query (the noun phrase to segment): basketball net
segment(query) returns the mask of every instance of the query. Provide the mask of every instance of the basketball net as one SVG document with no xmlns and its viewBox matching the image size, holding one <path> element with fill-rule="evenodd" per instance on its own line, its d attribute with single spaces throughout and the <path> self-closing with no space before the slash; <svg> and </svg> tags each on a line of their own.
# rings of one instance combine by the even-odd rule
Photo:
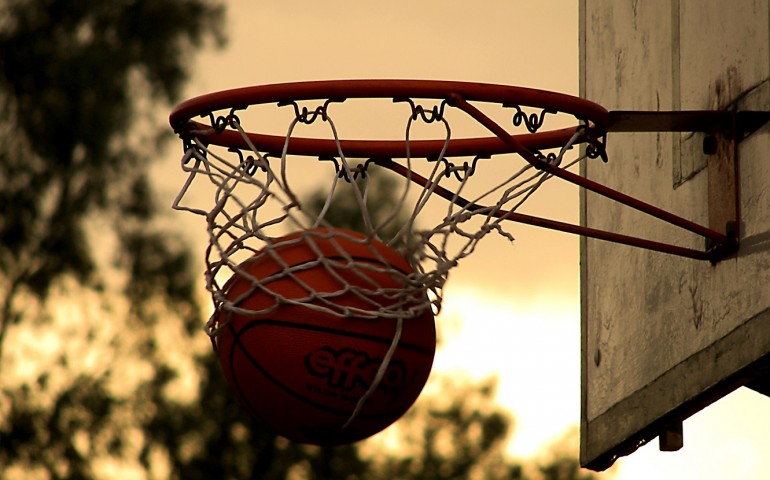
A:
<svg viewBox="0 0 770 480">
<path fill-rule="evenodd" d="M 444 157 L 452 132 L 444 113 L 445 102 L 427 110 L 409 100 L 410 111 L 405 123 L 406 156 L 398 162 L 392 159 L 368 159 L 362 162 L 349 159 L 343 150 L 328 102 L 313 110 L 301 109 L 293 102 L 295 116 L 288 126 L 282 156 L 274 158 L 262 153 L 252 142 L 233 111 L 204 128 L 189 132 L 181 165 L 188 176 L 173 204 L 174 209 L 190 212 L 206 219 L 209 246 L 206 250 L 206 285 L 216 309 L 204 328 L 214 341 L 232 314 L 264 316 L 280 304 L 300 304 L 312 310 L 343 317 L 388 318 L 397 320 L 396 334 L 375 380 L 351 417 L 355 416 L 366 398 L 377 386 L 397 345 L 403 323 L 429 309 L 436 315 L 441 308 L 443 290 L 450 270 L 475 250 L 480 240 L 493 232 L 513 242 L 514 237 L 503 225 L 507 212 L 513 213 L 551 176 L 523 161 L 503 178 L 466 200 L 464 196 L 475 179 L 475 171 L 484 168 L 481 157 L 455 165 Z M 363 308 L 352 309 L 334 302 L 335 293 L 310 291 L 302 298 L 285 298 L 280 293 L 260 288 L 274 297 L 275 305 L 259 311 L 247 310 L 225 296 L 225 280 L 236 274 L 253 281 L 255 286 L 295 275 L 290 265 L 268 279 L 252 278 L 238 266 L 253 255 L 266 255 L 282 245 L 274 241 L 287 233 L 333 226 L 326 220 L 334 195 L 344 186 L 354 197 L 364 228 L 365 240 L 348 238 L 363 243 L 377 239 L 399 252 L 412 267 L 413 273 L 405 274 L 393 268 L 362 265 L 340 250 L 344 262 L 333 261 L 320 254 L 317 262 L 330 268 L 379 268 L 399 279 L 403 289 L 385 291 L 375 286 L 347 285 L 342 287 L 363 298 L 385 298 L 389 300 Z M 293 186 L 296 179 L 289 176 L 291 158 L 287 153 L 296 126 L 315 122 L 325 124 L 337 147 L 336 159 L 326 159 L 328 194 L 321 211 L 314 212 L 305 207 Z M 372 193 L 371 169 L 383 167 L 398 174 L 400 189 L 396 200 L 397 208 L 383 218 L 375 219 L 369 210 L 369 199 Z M 413 127 L 419 122 L 444 128 L 443 150 L 431 161 L 412 158 L 410 146 Z M 239 132 L 249 151 L 225 151 L 209 148 L 206 137 L 227 127 Z M 192 207 L 188 199 L 196 179 L 203 177 L 213 188 L 213 205 L 207 209 Z M 558 153 L 536 154 L 550 164 L 567 168 L 583 159 L 579 158 L 568 165 L 561 165 L 565 154 L 579 138 L 580 130 Z M 422 213 L 434 197 L 442 201 L 443 215 L 437 224 L 425 225 Z M 408 219 L 386 238 L 385 231 L 397 220 L 399 211 L 408 211 Z"/>
</svg>

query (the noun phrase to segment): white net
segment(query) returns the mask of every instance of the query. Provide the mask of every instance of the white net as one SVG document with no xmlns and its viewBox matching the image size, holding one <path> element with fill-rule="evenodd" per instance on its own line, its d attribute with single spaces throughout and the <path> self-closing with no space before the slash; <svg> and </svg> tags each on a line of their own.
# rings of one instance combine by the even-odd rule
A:
<svg viewBox="0 0 770 480">
<path fill-rule="evenodd" d="M 427 110 L 408 100 L 409 112 L 404 122 L 405 158 L 351 159 L 345 153 L 328 103 L 313 109 L 295 107 L 280 157 L 267 155 L 250 139 L 233 110 L 213 121 L 212 126 L 189 132 L 182 167 L 188 175 L 173 207 L 205 217 L 210 244 L 206 252 L 206 282 L 216 308 L 205 329 L 214 338 L 227 323 L 230 314 L 266 315 L 282 304 L 300 305 L 337 316 L 397 318 L 400 323 L 427 310 L 439 313 L 444 286 L 451 269 L 473 252 L 481 239 L 493 231 L 513 242 L 505 222 L 550 176 L 520 159 L 508 162 L 506 170 L 481 180 L 477 172 L 498 161 L 480 158 L 452 163 L 444 157 L 453 133 L 444 114 L 445 104 Z M 334 158 L 312 159 L 314 170 L 288 153 L 297 125 L 322 124 L 338 150 Z M 411 157 L 412 134 L 416 124 L 434 124 L 443 132 L 443 148 L 432 161 Z M 337 230 L 329 220 L 335 208 L 335 198 L 346 195 L 354 209 L 349 218 L 359 224 L 360 235 Z M 239 133 L 248 147 L 245 151 L 213 148 L 205 139 L 227 127 Z M 379 185 L 374 170 L 390 174 L 396 181 L 390 204 L 384 214 L 374 215 Z M 325 186 L 326 197 L 318 209 L 311 209 L 298 193 L 295 184 L 309 181 Z M 297 273 L 312 268 L 321 268 L 337 281 L 334 289 L 321 289 L 303 280 Z M 194 185 L 203 177 L 214 204 L 196 209 L 188 197 L 199 195 Z M 560 151 L 538 156 L 550 163 L 567 169 L 584 157 L 565 164 L 564 155 L 578 138 L 578 134 Z M 302 262 L 288 261 L 282 252 L 301 243 L 313 254 Z M 268 258 L 276 267 L 268 274 L 256 275 L 247 268 L 257 258 Z M 280 279 L 288 279 L 301 287 L 299 294 L 288 295 L 270 286 Z M 228 291 L 230 278 L 243 278 L 251 286 L 235 298 Z M 244 306 L 243 299 L 258 291 L 270 300 L 263 304 Z M 384 257 L 394 249 L 408 266 Z M 357 248 L 367 249 L 363 256 L 349 253 Z M 339 301 L 344 295 L 356 297 L 356 302 Z M 371 280 L 379 275 L 387 280 Z"/>
</svg>

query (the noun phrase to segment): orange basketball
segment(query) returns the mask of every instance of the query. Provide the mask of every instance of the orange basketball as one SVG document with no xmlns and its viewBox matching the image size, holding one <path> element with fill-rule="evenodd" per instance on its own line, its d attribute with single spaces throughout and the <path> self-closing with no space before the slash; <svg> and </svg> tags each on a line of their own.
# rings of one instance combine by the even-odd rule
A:
<svg viewBox="0 0 770 480">
<path fill-rule="evenodd" d="M 336 308 L 371 309 L 373 304 L 392 305 L 394 301 L 387 289 L 401 289 L 401 279 L 384 269 L 392 269 L 406 275 L 413 270 L 399 253 L 377 240 L 366 244 L 353 240 L 365 238 L 360 234 L 340 229 L 315 229 L 291 234 L 274 242 L 270 252 L 262 251 L 240 266 L 248 275 L 260 280 L 256 285 L 246 276 L 235 274 L 224 287 L 226 297 L 235 304 L 237 313 L 218 312 L 220 322 L 230 319 L 217 338 L 219 360 L 233 393 L 250 413 L 275 433 L 297 442 L 324 445 L 351 443 L 368 437 L 386 428 L 406 412 L 417 398 L 429 376 L 435 352 L 436 336 L 433 314 L 429 311 L 404 320 L 398 345 L 377 388 L 369 395 L 352 421 L 346 426 L 358 402 L 368 391 L 396 333 L 397 322 L 395 318 L 336 315 L 317 311 L 300 304 L 276 303 L 274 293 L 286 299 L 305 299 L 308 303 Z M 270 312 L 257 315 L 241 313 L 239 309 Z M 309 296 L 310 292 L 329 295 L 325 298 Z M 344 283 L 363 290 L 344 289 Z M 281 274 L 288 269 L 292 275 Z"/>
</svg>

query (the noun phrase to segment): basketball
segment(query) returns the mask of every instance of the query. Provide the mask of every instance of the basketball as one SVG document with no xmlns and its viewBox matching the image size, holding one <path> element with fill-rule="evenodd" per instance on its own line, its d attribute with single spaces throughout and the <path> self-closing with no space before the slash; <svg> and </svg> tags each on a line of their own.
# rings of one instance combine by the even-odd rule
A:
<svg viewBox="0 0 770 480">
<path fill-rule="evenodd" d="M 224 286 L 225 297 L 237 307 L 229 312 L 219 309 L 219 320 L 224 326 L 216 340 L 220 364 L 235 397 L 252 415 L 273 432 L 296 442 L 320 445 L 336 445 L 350 443 L 366 438 L 386 428 L 404 414 L 418 397 L 430 373 L 436 346 L 434 317 L 430 309 L 403 320 L 399 341 L 376 388 L 369 391 L 397 332 L 397 318 L 360 314 L 382 305 L 386 307 L 397 301 L 389 292 L 402 290 L 403 276 L 413 272 L 408 263 L 398 252 L 376 240 L 364 243 L 362 234 L 340 229 L 313 229 L 294 233 L 276 240 L 241 265 L 239 271 Z M 344 316 L 312 307 L 351 311 Z M 365 396 L 360 408 L 353 417 L 358 402 Z M 425 298 L 413 300 L 417 306 Z"/>
</svg>

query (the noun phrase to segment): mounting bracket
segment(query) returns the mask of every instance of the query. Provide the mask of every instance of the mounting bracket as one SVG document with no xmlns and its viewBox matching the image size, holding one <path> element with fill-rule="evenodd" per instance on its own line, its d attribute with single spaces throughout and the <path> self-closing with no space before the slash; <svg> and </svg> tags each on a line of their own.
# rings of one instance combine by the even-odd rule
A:
<svg viewBox="0 0 770 480">
<path fill-rule="evenodd" d="M 677 226 L 703 236 L 706 241 L 706 249 L 702 252 L 665 244 L 627 237 L 617 234 L 603 235 L 604 239 L 630 245 L 698 259 L 708 260 L 714 263 L 737 251 L 740 234 L 740 184 L 739 177 L 738 144 L 770 121 L 770 112 L 765 111 L 707 110 L 683 111 L 618 111 L 609 111 L 609 121 L 605 127 L 607 133 L 674 132 L 703 132 L 707 134 L 703 142 L 703 152 L 709 156 L 709 227 L 699 225 L 677 216 L 660 210 L 636 199 L 626 197 L 618 192 L 603 186 L 587 188 Z M 574 183 L 583 184 L 575 179 L 567 179 Z"/>
</svg>

